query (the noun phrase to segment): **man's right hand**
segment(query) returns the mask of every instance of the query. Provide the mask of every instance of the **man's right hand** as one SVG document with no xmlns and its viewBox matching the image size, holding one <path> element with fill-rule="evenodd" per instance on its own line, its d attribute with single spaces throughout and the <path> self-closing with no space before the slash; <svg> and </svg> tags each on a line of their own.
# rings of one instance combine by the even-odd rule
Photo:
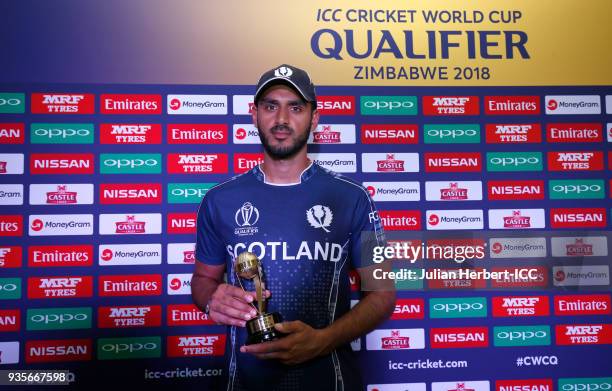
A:
<svg viewBox="0 0 612 391">
<path fill-rule="evenodd" d="M 256 292 L 244 292 L 241 288 L 224 283 L 219 284 L 208 302 L 209 310 L 209 317 L 218 324 L 231 325 L 245 327 L 247 321 L 257 316 L 256 305 L 253 304 L 256 297 Z M 266 290 L 264 293 L 264 298 L 270 297 L 270 291 Z"/>
</svg>

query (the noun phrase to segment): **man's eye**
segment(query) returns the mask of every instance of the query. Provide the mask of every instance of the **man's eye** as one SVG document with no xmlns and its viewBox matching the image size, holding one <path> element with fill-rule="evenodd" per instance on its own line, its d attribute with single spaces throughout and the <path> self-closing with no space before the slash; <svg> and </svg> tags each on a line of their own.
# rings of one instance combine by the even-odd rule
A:
<svg viewBox="0 0 612 391">
<path fill-rule="evenodd" d="M 291 107 L 292 111 L 297 112 L 299 112 L 303 111 L 303 107 L 299 106 L 293 106 Z"/>
<path fill-rule="evenodd" d="M 276 105 L 269 104 L 264 106 L 266 110 L 272 111 L 276 109 Z"/>
</svg>

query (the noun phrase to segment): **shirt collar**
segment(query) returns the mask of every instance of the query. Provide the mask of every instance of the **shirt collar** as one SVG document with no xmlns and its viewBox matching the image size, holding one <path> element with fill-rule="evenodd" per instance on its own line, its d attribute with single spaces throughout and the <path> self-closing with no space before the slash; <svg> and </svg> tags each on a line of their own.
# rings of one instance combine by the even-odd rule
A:
<svg viewBox="0 0 612 391">
<path fill-rule="evenodd" d="M 265 174 L 259 164 L 250 171 L 255 177 L 258 180 L 264 183 L 269 185 L 280 186 L 291 186 L 300 184 L 307 181 L 315 174 L 317 169 L 315 164 L 310 160 L 310 164 L 304 169 L 300 175 L 300 181 L 295 183 L 280 184 L 276 183 L 271 183 L 266 181 Z"/>
</svg>

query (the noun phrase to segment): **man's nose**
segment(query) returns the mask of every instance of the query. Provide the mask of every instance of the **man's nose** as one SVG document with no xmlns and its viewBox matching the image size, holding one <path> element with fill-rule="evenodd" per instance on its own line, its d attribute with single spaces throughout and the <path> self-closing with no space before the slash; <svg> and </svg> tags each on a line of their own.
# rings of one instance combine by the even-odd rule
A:
<svg viewBox="0 0 612 391">
<path fill-rule="evenodd" d="M 289 107 L 284 107 L 282 106 L 278 108 L 276 120 L 277 124 L 284 124 L 284 125 L 288 124 L 289 116 Z"/>
</svg>

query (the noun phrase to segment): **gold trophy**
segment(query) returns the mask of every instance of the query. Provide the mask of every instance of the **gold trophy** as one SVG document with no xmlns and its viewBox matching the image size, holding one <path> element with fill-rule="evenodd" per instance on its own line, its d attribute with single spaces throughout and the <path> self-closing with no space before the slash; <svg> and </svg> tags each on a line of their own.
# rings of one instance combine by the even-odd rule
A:
<svg viewBox="0 0 612 391">
<path fill-rule="evenodd" d="M 280 314 L 276 312 L 272 313 L 265 312 L 265 299 L 263 296 L 265 289 L 263 278 L 263 272 L 261 263 L 255 254 L 248 252 L 242 252 L 235 260 L 234 269 L 241 287 L 246 292 L 241 282 L 241 278 L 254 280 L 257 298 L 257 307 L 251 304 L 257 312 L 257 316 L 246 322 L 247 334 L 246 344 L 250 345 L 281 338 L 284 335 L 274 328 L 274 324 L 282 322 L 282 318 Z"/>
</svg>

